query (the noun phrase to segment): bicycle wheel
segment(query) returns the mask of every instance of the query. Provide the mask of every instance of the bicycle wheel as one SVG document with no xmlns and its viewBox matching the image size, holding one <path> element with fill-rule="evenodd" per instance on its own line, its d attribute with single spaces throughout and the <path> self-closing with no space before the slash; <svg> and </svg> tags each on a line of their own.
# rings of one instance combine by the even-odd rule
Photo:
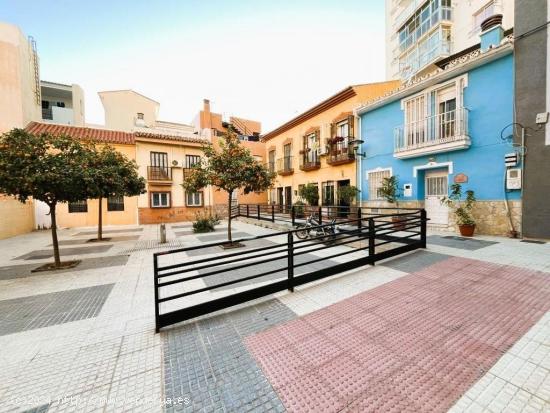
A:
<svg viewBox="0 0 550 413">
<path fill-rule="evenodd" d="M 297 231 L 295 232 L 296 236 L 300 239 L 307 239 L 309 236 L 310 228 L 305 225 L 301 224 L 297 226 Z"/>
</svg>

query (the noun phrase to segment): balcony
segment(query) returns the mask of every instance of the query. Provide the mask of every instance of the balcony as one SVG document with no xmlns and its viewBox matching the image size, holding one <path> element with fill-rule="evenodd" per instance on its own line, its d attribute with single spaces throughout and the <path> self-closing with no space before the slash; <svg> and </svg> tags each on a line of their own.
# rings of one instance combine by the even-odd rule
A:
<svg viewBox="0 0 550 413">
<path fill-rule="evenodd" d="M 172 167 L 156 166 L 147 166 L 147 173 L 148 181 L 153 181 L 158 183 L 171 184 L 172 180 Z"/>
<path fill-rule="evenodd" d="M 318 151 L 310 150 L 300 155 L 300 163 L 299 168 L 303 171 L 308 171 L 320 169 L 321 165 L 320 157 Z"/>
<path fill-rule="evenodd" d="M 411 50 L 402 56 L 399 61 L 400 78 L 405 79 L 421 71 L 428 66 L 442 58 L 450 56 L 452 48 L 452 43 L 447 40 L 432 39 L 432 36 L 431 36 L 416 46 Z M 433 36 L 437 36 L 440 32 L 436 32 Z"/>
<path fill-rule="evenodd" d="M 354 162 L 355 160 L 355 155 L 352 146 L 348 144 L 354 138 L 350 137 L 346 137 L 344 138 L 332 138 L 333 142 L 328 144 L 327 149 L 326 158 L 327 164 L 334 166 Z"/>
<path fill-rule="evenodd" d="M 460 108 L 458 109 L 432 116 L 395 128 L 394 133 L 394 158 L 404 159 L 432 154 L 466 149 L 472 144 L 468 132 L 468 108 Z"/>
<path fill-rule="evenodd" d="M 277 173 L 282 176 L 289 175 L 294 173 L 293 164 L 293 157 L 291 156 L 287 156 L 277 160 Z"/>
</svg>

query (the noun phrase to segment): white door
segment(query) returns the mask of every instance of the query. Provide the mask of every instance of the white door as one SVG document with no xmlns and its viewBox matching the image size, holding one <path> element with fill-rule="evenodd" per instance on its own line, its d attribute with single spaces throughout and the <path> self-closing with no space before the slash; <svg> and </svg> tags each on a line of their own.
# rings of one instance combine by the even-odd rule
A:
<svg viewBox="0 0 550 413">
<path fill-rule="evenodd" d="M 51 217 L 49 214 L 49 206 L 45 203 L 41 201 L 35 200 L 34 201 L 35 225 L 35 229 L 47 229 L 51 228 Z"/>
<path fill-rule="evenodd" d="M 430 219 L 429 224 L 442 225 L 448 225 L 448 206 L 442 205 L 440 201 L 442 197 L 448 195 L 448 176 L 447 171 L 434 171 L 428 172 L 427 170 L 425 177 L 425 208 L 427 213 L 427 217 Z"/>
</svg>

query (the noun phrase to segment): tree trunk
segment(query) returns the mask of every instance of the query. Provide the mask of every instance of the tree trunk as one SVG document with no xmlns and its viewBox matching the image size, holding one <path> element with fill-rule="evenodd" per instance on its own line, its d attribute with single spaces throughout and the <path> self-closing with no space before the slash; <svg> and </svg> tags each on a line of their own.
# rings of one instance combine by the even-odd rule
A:
<svg viewBox="0 0 550 413">
<path fill-rule="evenodd" d="M 54 259 L 56 268 L 61 266 L 58 239 L 57 235 L 56 214 L 56 202 L 49 204 L 50 210 L 51 221 L 52 241 L 54 252 Z"/>
<path fill-rule="evenodd" d="M 232 218 L 232 192 L 234 191 L 228 191 L 228 235 L 228 240 L 231 245 L 232 242 L 231 226 Z"/>
<path fill-rule="evenodd" d="M 99 209 L 98 224 L 98 230 L 97 239 L 98 241 L 102 240 L 102 198 L 100 195 L 99 200 L 99 204 L 98 211 Z"/>
</svg>

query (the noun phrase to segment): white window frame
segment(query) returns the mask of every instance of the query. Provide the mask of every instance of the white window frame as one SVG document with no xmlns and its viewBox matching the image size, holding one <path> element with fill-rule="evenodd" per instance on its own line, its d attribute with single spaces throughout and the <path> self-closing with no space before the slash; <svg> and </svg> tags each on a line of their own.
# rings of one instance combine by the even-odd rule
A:
<svg viewBox="0 0 550 413">
<path fill-rule="evenodd" d="M 383 200 L 383 197 L 378 196 L 378 191 L 381 187 L 382 179 L 387 176 L 381 176 L 379 182 L 378 180 L 378 185 L 374 186 L 373 177 L 369 175 L 371 175 L 384 173 L 388 172 L 389 173 L 387 177 L 393 176 L 393 171 L 391 167 L 387 168 L 378 168 L 366 171 L 365 178 L 367 182 L 368 190 L 369 201 L 376 201 Z"/>
<path fill-rule="evenodd" d="M 171 192 L 151 192 L 151 208 L 166 208 L 170 207 L 171 196 Z M 162 204 L 161 202 L 162 198 L 161 195 L 162 195 L 165 194 L 166 196 L 166 204 Z M 159 202 L 155 202 L 155 194 L 157 197 L 157 201 Z"/>
<path fill-rule="evenodd" d="M 204 203 L 203 197 L 203 193 L 202 191 L 194 192 L 186 191 L 185 197 L 186 205 L 186 206 L 191 207 L 202 207 Z M 190 198 L 188 197 L 192 196 L 191 200 L 193 202 L 189 202 Z M 198 195 L 198 203 L 196 202 L 197 200 L 196 196 Z"/>
</svg>

